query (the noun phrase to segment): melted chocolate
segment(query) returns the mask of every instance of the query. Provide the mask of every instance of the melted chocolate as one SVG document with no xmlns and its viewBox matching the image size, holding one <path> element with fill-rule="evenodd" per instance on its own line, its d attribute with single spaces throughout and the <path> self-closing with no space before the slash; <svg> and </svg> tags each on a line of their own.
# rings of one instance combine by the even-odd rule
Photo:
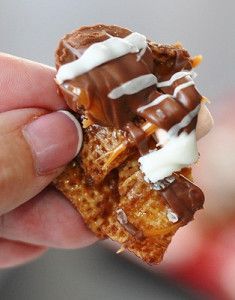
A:
<svg viewBox="0 0 235 300">
<path fill-rule="evenodd" d="M 178 92 L 175 98 L 184 108 L 186 108 L 188 112 L 192 111 L 197 105 L 199 105 L 202 98 L 202 97 L 194 85 L 193 85 L 183 89 Z M 189 81 L 190 80 L 185 77 L 175 81 L 173 84 L 167 87 L 162 87 L 161 89 L 164 93 L 169 94 L 173 94 L 176 87 L 180 85 Z"/>
<path fill-rule="evenodd" d="M 139 60 L 136 53 L 131 53 L 110 61 L 99 66 L 84 74 L 62 84 L 61 89 L 65 99 L 72 110 L 78 111 L 82 108 L 88 118 L 95 123 L 104 126 L 120 128 L 129 132 L 131 138 L 135 143 L 142 155 L 149 151 L 147 138 L 144 132 L 137 126 L 135 121 L 139 118 L 145 119 L 163 129 L 168 130 L 173 126 L 181 121 L 187 114 L 198 106 L 202 97 L 193 84 L 179 91 L 175 98 L 171 97 L 174 93 L 175 88 L 181 84 L 190 80 L 186 77 L 177 80 L 170 86 L 157 89 L 156 85 L 151 86 L 140 91 L 132 95 L 124 95 L 117 99 L 111 99 L 107 96 L 111 91 L 126 82 L 142 75 L 149 74 L 153 74 L 157 77 L 158 81 L 164 81 L 169 80 L 174 73 L 184 70 L 191 70 L 191 62 L 188 52 L 178 45 L 172 46 L 159 45 L 149 42 L 145 52 Z M 91 44 L 109 39 L 110 35 L 123 38 L 132 33 L 129 30 L 115 26 L 97 25 L 92 27 L 83 27 L 66 36 L 61 42 L 56 54 L 57 64 L 57 68 L 63 64 L 70 62 L 78 58 Z M 196 210 L 202 207 L 204 200 L 203 194 L 199 188 L 183 177 L 177 175 L 175 181 L 166 188 L 161 191 L 162 196 L 177 215 L 185 221 L 190 220 Z M 140 107 L 147 105 L 155 99 L 164 94 L 169 94 L 171 95 L 159 103 L 141 110 Z M 183 129 L 190 133 L 196 127 L 197 117 L 195 117 L 187 127 Z M 134 227 L 130 223 L 124 224 L 131 234 L 136 235 Z M 79 88 L 81 91 L 80 95 L 71 95 L 74 88 Z"/>
<path fill-rule="evenodd" d="M 164 189 L 159 191 L 170 207 L 180 218 L 183 222 L 187 222 L 192 219 L 195 212 L 203 207 L 204 199 L 204 195 L 200 188 L 195 185 L 190 181 L 181 175 L 175 175 L 175 180 Z"/>
<path fill-rule="evenodd" d="M 177 46 L 173 48 L 169 46 L 154 45 L 150 43 L 145 52 L 139 60 L 137 58 L 138 53 L 130 53 L 119 58 L 112 60 L 97 67 L 86 73 L 71 80 L 65 83 L 70 87 L 66 89 L 62 86 L 62 91 L 70 107 L 76 112 L 80 106 L 85 109 L 87 117 L 96 124 L 128 130 L 133 138 L 135 137 L 137 146 L 147 142 L 140 142 L 140 131 L 136 129 L 136 125 L 130 126 L 130 122 L 139 116 L 155 124 L 160 128 L 168 130 L 177 123 L 190 111 L 200 103 L 201 96 L 193 85 L 182 90 L 177 95 L 175 100 L 171 96 L 158 104 L 139 112 L 138 108 L 145 105 L 164 93 L 169 94 L 173 94 L 175 88 L 182 83 L 187 82 L 188 78 L 183 78 L 176 81 L 169 87 L 159 89 L 154 85 L 132 95 L 124 95 L 117 99 L 111 99 L 107 96 L 112 90 L 124 83 L 134 78 L 147 74 L 153 74 L 161 81 L 169 80 L 174 73 L 186 68 L 191 69 L 190 59 L 187 51 Z M 60 45 L 57 54 L 57 67 L 70 61 L 77 59 L 78 55 L 93 43 L 103 41 L 111 37 L 110 35 L 124 38 L 132 32 L 129 30 L 115 26 L 98 25 L 91 27 L 83 27 L 73 33 L 66 36 Z M 80 95 L 71 97 L 71 91 L 74 87 L 82 90 Z M 139 147 L 141 153 L 146 153 L 142 146 Z M 145 134 L 141 134 L 141 140 L 146 138 Z"/>
<path fill-rule="evenodd" d="M 140 61 L 136 62 L 136 54 L 128 54 L 120 58 L 113 60 L 108 63 L 101 65 L 71 81 L 70 84 L 86 91 L 87 97 L 82 98 L 80 104 L 84 107 L 87 112 L 87 116 L 95 123 L 104 126 L 119 128 L 123 128 L 125 125 L 136 117 L 136 111 L 138 107 L 145 104 L 149 94 L 156 88 L 154 86 L 143 90 L 138 93 L 131 95 L 125 95 L 117 99 L 111 99 L 107 96 L 112 90 L 124 83 L 136 77 L 143 75 L 152 73 L 153 65 L 153 60 L 151 63 L 151 52 L 148 48 Z"/>
<path fill-rule="evenodd" d="M 162 128 L 166 130 L 168 130 L 174 125 L 181 121 L 185 115 L 187 115 L 188 111 L 177 101 L 171 97 L 170 96 L 158 104 L 145 109 L 143 111 L 139 112 L 138 111 L 138 115 L 142 117 L 152 123 L 157 125 L 159 127 L 157 128 Z M 149 97 L 149 102 L 151 102 L 158 97 L 162 95 L 159 91 L 153 91 Z"/>
<path fill-rule="evenodd" d="M 132 145 L 133 144 L 137 144 L 136 145 L 141 155 L 144 155 L 148 153 L 149 151 L 148 138 L 143 130 L 132 122 L 130 122 L 126 125 L 125 129 L 128 130 L 133 141 Z"/>
</svg>

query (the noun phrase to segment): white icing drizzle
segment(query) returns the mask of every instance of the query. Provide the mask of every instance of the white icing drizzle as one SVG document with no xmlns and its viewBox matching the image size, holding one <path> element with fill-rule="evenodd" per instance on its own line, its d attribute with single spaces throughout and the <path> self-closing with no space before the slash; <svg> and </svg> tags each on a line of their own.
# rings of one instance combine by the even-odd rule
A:
<svg viewBox="0 0 235 300">
<path fill-rule="evenodd" d="M 157 87 L 163 87 L 171 85 L 173 82 L 179 79 L 184 77 L 188 77 L 189 81 L 186 82 L 181 84 L 175 88 L 173 95 L 165 94 L 161 95 L 152 101 L 152 102 L 138 108 L 138 111 L 141 112 L 146 109 L 160 103 L 164 100 L 170 97 L 172 100 L 171 95 L 174 99 L 176 97 L 179 91 L 187 87 L 194 85 L 194 81 L 193 81 L 191 76 L 195 77 L 196 73 L 192 71 L 181 71 L 183 72 L 178 72 L 173 75 L 170 80 L 162 82 L 158 82 L 157 77 L 153 78 L 152 84 L 150 85 L 156 84 Z M 108 97 L 112 99 L 116 99 L 120 97 L 125 94 L 134 94 L 147 87 L 143 81 L 143 83 L 140 81 L 142 77 L 138 77 L 121 85 L 120 87 L 116 88 L 109 93 Z M 141 84 L 140 85 L 137 89 L 137 84 Z M 150 76 L 151 78 L 151 73 Z"/>
<path fill-rule="evenodd" d="M 129 53 L 136 53 L 147 46 L 146 36 L 135 32 L 124 38 L 112 37 L 104 41 L 92 44 L 83 54 L 80 58 L 76 60 L 66 64 L 62 65 L 59 69 L 56 76 L 57 82 L 60 84 L 66 80 L 70 80 L 85 73 L 102 64 L 125 55 Z"/>
<path fill-rule="evenodd" d="M 155 140 L 158 142 L 156 146 L 156 147 L 161 146 L 163 147 L 169 140 L 169 135 L 167 131 L 161 128 L 158 128 L 153 135 Z"/>
<path fill-rule="evenodd" d="M 153 106 L 158 104 L 162 102 L 164 100 L 170 97 L 170 99 L 172 99 L 171 96 L 172 95 L 164 94 L 159 96 L 151 102 L 146 105 L 142 106 L 137 109 L 138 112 L 142 112 L 146 109 Z"/>
<path fill-rule="evenodd" d="M 177 136 L 178 132 L 183 128 L 189 125 L 193 119 L 198 113 L 201 109 L 201 104 L 199 104 L 196 108 L 187 114 L 181 121 L 170 128 L 169 131 L 167 131 L 159 127 L 153 135 L 153 136 L 158 142 L 159 143 L 155 146 L 160 146 L 164 147 L 170 139 L 173 136 Z M 196 138 L 198 135 L 198 131 L 196 127 Z"/>
<path fill-rule="evenodd" d="M 184 89 L 195 84 L 193 80 L 190 80 L 190 81 L 183 83 L 177 86 L 174 91 L 173 97 L 175 98 L 180 90 Z"/>
<path fill-rule="evenodd" d="M 177 72 L 171 76 L 170 80 L 159 82 L 158 81 L 157 86 L 158 88 L 170 86 L 177 80 L 183 78 L 187 76 L 189 76 L 193 79 L 198 75 L 193 71 L 179 71 L 181 72 Z"/>
<path fill-rule="evenodd" d="M 124 95 L 129 95 L 134 94 L 140 91 L 157 83 L 157 78 L 151 73 L 149 74 L 142 75 L 124 83 L 116 88 L 113 89 L 108 95 L 109 98 L 113 99 L 117 99 Z"/>
<path fill-rule="evenodd" d="M 181 129 L 189 125 L 193 119 L 198 113 L 200 109 L 201 105 L 200 103 L 196 108 L 191 111 L 178 123 L 173 126 L 169 129 L 168 134 L 170 136 L 176 136 Z"/>
<path fill-rule="evenodd" d="M 138 53 L 137 54 L 137 60 L 136 58 L 137 62 L 141 60 L 142 56 L 145 54 L 147 47 L 147 43 L 146 46 Z"/>
<path fill-rule="evenodd" d="M 134 32 L 129 35 L 122 39 L 123 38 L 119 38 L 122 42 L 123 40 L 129 42 L 132 46 L 136 48 L 134 52 L 139 52 L 139 50 L 140 50 L 147 47 L 147 41 L 145 36 L 137 32 Z M 112 38 L 114 38 L 113 36 Z"/>
<path fill-rule="evenodd" d="M 183 132 L 178 136 L 179 131 L 183 128 L 189 125 L 193 119 L 198 113 L 200 109 L 201 105 L 200 103 L 197 107 L 190 112 L 178 123 L 172 126 L 168 132 L 162 129 L 158 129 L 155 134 L 158 138 L 159 144 L 164 147 L 159 150 L 155 150 L 149 153 L 144 156 L 139 158 L 140 168 L 145 175 L 144 179 L 148 182 L 156 183 L 161 180 L 170 175 L 174 172 L 179 171 L 183 168 L 188 166 L 196 162 L 198 158 L 198 155 L 196 139 L 196 130 L 194 130 L 189 134 Z M 170 216 L 173 218 L 171 222 L 178 222 L 174 220 L 174 216 Z"/>
<path fill-rule="evenodd" d="M 198 153 L 196 139 L 196 134 L 194 129 L 191 133 L 182 132 L 179 136 L 174 136 L 168 141 L 164 147 L 159 150 L 155 150 L 143 156 L 138 159 L 140 166 L 141 171 L 145 174 L 145 180 L 148 182 L 155 183 L 160 180 L 164 179 L 165 177 L 169 176 L 174 172 L 179 171 L 183 168 L 188 166 L 194 163 L 198 160 Z"/>
</svg>

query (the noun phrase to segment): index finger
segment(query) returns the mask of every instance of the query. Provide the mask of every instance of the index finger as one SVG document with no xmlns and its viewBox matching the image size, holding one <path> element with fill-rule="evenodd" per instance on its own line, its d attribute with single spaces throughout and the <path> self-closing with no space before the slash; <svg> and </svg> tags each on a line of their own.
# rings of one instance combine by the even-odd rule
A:
<svg viewBox="0 0 235 300">
<path fill-rule="evenodd" d="M 57 94 L 57 88 L 54 79 L 56 71 L 54 68 L 35 62 L 2 53 L 0 53 L 0 105 L 0 112 L 8 111 L 13 109 L 34 107 L 43 108 L 49 110 L 57 110 L 66 108 L 65 100 Z"/>
</svg>

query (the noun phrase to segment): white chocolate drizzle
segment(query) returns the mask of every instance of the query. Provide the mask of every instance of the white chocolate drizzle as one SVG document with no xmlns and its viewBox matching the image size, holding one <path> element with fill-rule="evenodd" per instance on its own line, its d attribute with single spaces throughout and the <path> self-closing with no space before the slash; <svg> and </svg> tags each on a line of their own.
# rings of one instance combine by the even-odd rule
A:
<svg viewBox="0 0 235 300">
<path fill-rule="evenodd" d="M 147 44 L 146 43 L 146 47 L 145 47 L 138 53 L 137 54 L 137 60 L 136 58 L 137 62 L 141 60 L 142 57 L 145 53 L 147 48 Z"/>
<path fill-rule="evenodd" d="M 141 112 L 145 109 L 158 104 L 167 98 L 170 97 L 176 98 L 179 91 L 195 84 L 192 78 L 196 77 L 196 73 L 192 71 L 181 71 L 183 72 L 178 72 L 173 75 L 169 81 L 158 82 L 157 77 L 152 74 L 143 75 L 124 83 L 120 86 L 112 90 L 107 96 L 112 99 L 116 99 L 124 95 L 128 95 L 136 93 L 154 84 L 158 87 L 164 87 L 169 86 L 175 81 L 184 77 L 186 77 L 190 80 L 177 86 L 174 91 L 173 95 L 164 94 L 159 96 L 150 103 L 144 106 L 138 108 L 138 111 Z"/>
<path fill-rule="evenodd" d="M 182 132 L 179 136 L 174 136 L 166 143 L 164 147 L 159 150 L 155 150 L 143 156 L 138 159 L 140 166 L 141 171 L 145 174 L 145 180 L 148 182 L 155 183 L 160 180 L 164 179 L 165 177 L 169 176 L 174 172 L 179 171 L 183 168 L 188 166 L 194 163 L 198 160 L 198 153 L 196 141 L 196 134 L 194 129 L 191 133 Z"/>
<path fill-rule="evenodd" d="M 138 53 L 142 49 L 147 47 L 147 42 L 145 36 L 136 32 L 134 32 L 124 38 L 115 37 L 111 37 L 106 40 L 92 44 L 83 54 L 79 59 L 73 61 L 68 63 L 61 66 L 58 71 L 56 77 L 58 83 L 61 84 L 66 80 L 70 80 L 85 73 L 102 64 L 125 55 L 129 53 Z"/>
<path fill-rule="evenodd" d="M 137 109 L 138 112 L 143 112 L 144 110 L 149 108 L 155 105 L 157 105 L 163 101 L 164 100 L 170 97 L 170 100 L 171 98 L 172 100 L 171 95 L 165 94 L 163 94 L 159 96 L 151 102 L 146 105 L 142 106 Z"/>
<path fill-rule="evenodd" d="M 158 128 L 153 135 L 154 139 L 158 142 L 156 146 L 157 147 L 162 147 L 168 142 L 170 137 L 169 136 L 167 131 L 161 128 Z"/>
<path fill-rule="evenodd" d="M 198 154 L 196 140 L 196 131 L 194 130 L 190 133 L 183 132 L 178 136 L 180 130 L 188 125 L 199 112 L 200 104 L 196 108 L 189 113 L 177 124 L 176 124 L 165 134 L 167 138 L 164 142 L 164 146 L 159 150 L 155 150 L 139 158 L 140 168 L 145 175 L 145 181 L 155 183 L 165 178 L 175 172 L 196 162 L 198 158 Z M 124 38 L 110 36 L 107 40 L 93 44 L 81 54 L 80 50 L 74 49 L 68 44 L 65 45 L 73 54 L 81 58 L 61 66 L 58 71 L 56 77 L 57 82 L 61 84 L 68 80 L 70 80 L 87 72 L 102 64 L 130 53 L 136 53 L 136 60 L 139 61 L 146 51 L 147 45 L 146 37 L 138 33 L 134 32 Z M 180 84 L 174 89 L 173 95 L 163 94 L 156 98 L 152 102 L 138 108 L 139 112 L 158 104 L 168 98 L 173 100 L 181 90 L 194 85 L 193 79 L 197 74 L 192 71 L 182 71 L 173 74 L 170 80 L 159 82 L 156 76 L 152 73 L 139 76 L 128 81 L 113 89 L 107 96 L 111 99 L 117 99 L 125 95 L 131 95 L 139 92 L 144 89 L 154 85 L 158 88 L 170 86 L 176 81 L 186 76 L 187 82 Z M 117 216 L 120 223 L 124 223 L 128 222 L 126 215 L 122 209 L 117 209 Z M 178 217 L 172 212 L 168 210 L 167 215 L 168 219 L 173 223 L 178 221 Z M 80 88 L 75 88 L 72 92 L 76 95 L 80 94 Z"/>
<path fill-rule="evenodd" d="M 198 75 L 193 71 L 179 71 L 181 72 L 177 72 L 171 76 L 170 80 L 159 82 L 158 81 L 157 86 L 158 88 L 170 86 L 176 81 L 187 76 L 189 76 L 193 79 Z"/>
<path fill-rule="evenodd" d="M 169 129 L 168 134 L 170 136 L 176 136 L 181 129 L 189 125 L 191 122 L 197 115 L 200 109 L 201 105 L 200 103 L 196 108 L 191 111 L 178 123 L 173 126 Z"/>
<path fill-rule="evenodd" d="M 169 131 L 166 131 L 162 129 L 157 129 L 156 134 L 159 140 L 159 145 L 164 146 L 159 150 L 155 150 L 147 154 L 139 159 L 140 164 L 141 164 L 140 168 L 145 175 L 145 180 L 148 182 L 155 183 L 160 180 L 170 175 L 174 172 L 178 171 L 196 162 L 198 158 L 198 155 L 196 139 L 196 130 L 194 130 L 189 134 L 183 132 L 178 136 L 179 131 L 183 128 L 189 125 L 193 119 L 198 113 L 200 109 L 201 105 L 200 103 L 195 109 L 190 112 L 178 123 L 171 127 Z M 148 156 L 149 154 L 151 157 L 150 161 Z M 152 167 L 151 164 L 151 158 L 152 160 Z"/>
<path fill-rule="evenodd" d="M 149 74 L 142 75 L 124 83 L 111 91 L 108 95 L 109 98 L 113 99 L 117 99 L 124 95 L 129 95 L 134 94 L 146 88 L 156 84 L 157 82 L 157 78 L 151 73 Z"/>
<path fill-rule="evenodd" d="M 193 80 L 190 80 L 190 81 L 183 83 L 177 86 L 174 91 L 173 96 L 175 99 L 179 91 L 181 91 L 181 90 L 186 88 L 195 84 Z"/>
</svg>

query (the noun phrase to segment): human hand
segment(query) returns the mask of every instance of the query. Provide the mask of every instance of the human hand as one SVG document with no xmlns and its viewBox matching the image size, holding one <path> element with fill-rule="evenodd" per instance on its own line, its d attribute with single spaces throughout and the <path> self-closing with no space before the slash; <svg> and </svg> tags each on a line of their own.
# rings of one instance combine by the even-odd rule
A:
<svg viewBox="0 0 235 300">
<path fill-rule="evenodd" d="M 79 248 L 93 243 L 96 239 L 85 226 L 80 216 L 65 198 L 65 197 L 48 184 L 62 172 L 65 165 L 76 156 L 82 142 L 82 132 L 80 126 L 73 116 L 67 112 L 61 111 L 67 108 L 63 100 L 57 95 L 54 81 L 55 73 L 54 69 L 37 63 L 0 53 L 0 167 L 0 268 L 17 265 L 33 259 L 41 255 L 48 247 L 65 248 Z"/>
</svg>

